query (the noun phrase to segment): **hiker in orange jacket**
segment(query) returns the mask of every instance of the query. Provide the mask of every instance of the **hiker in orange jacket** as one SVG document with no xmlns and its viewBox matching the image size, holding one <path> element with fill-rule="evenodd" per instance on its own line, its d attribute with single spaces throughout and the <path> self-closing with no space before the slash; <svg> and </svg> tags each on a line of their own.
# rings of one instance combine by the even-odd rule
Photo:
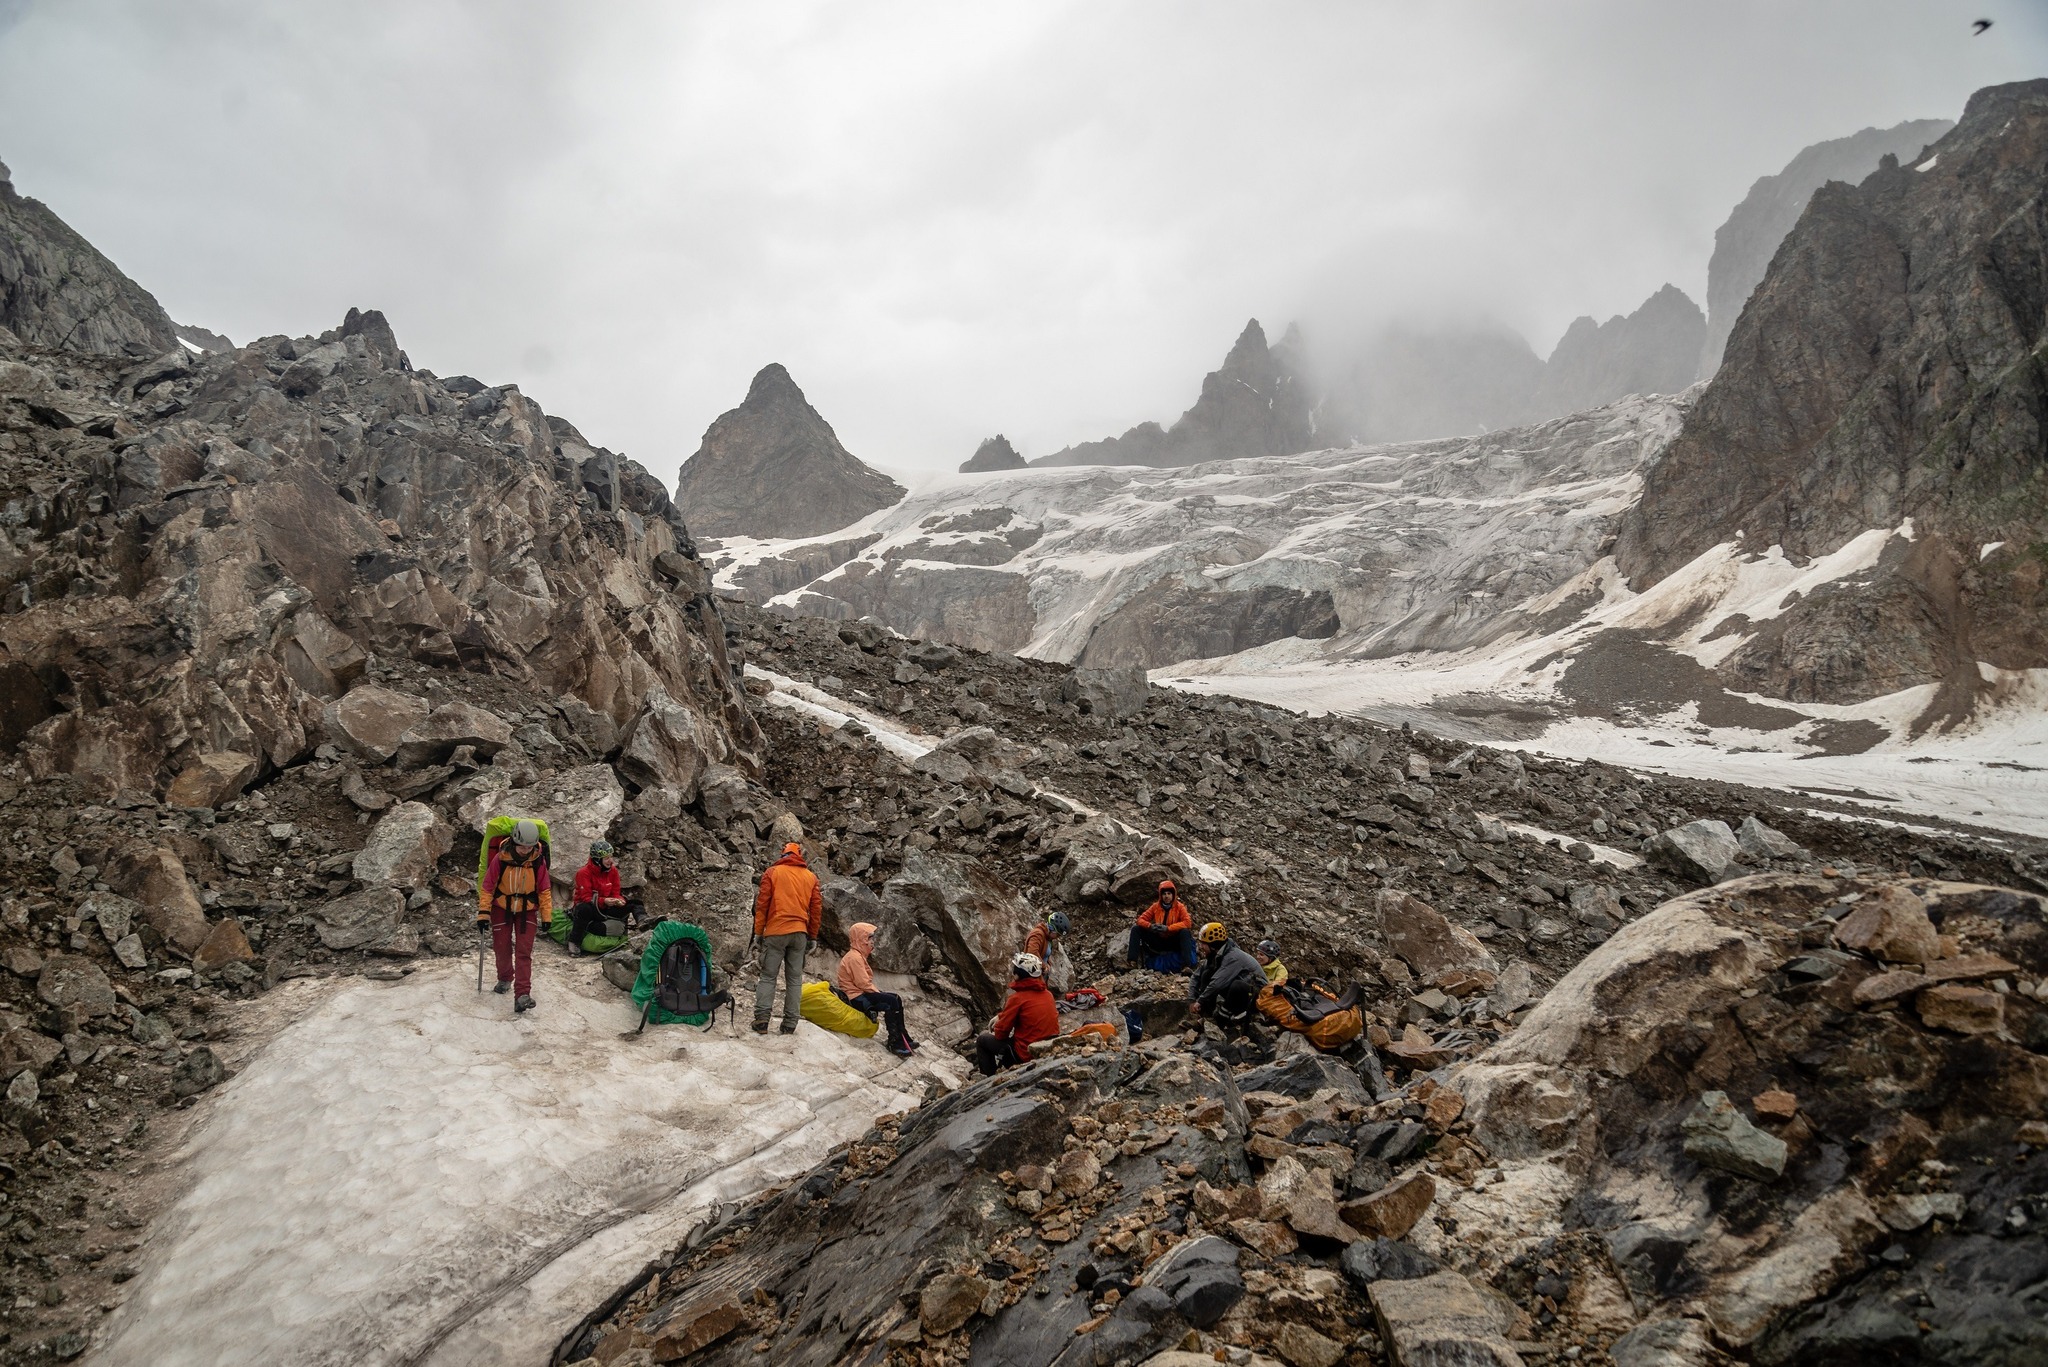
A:
<svg viewBox="0 0 2048 1367">
<path fill-rule="evenodd" d="M 1179 897 L 1174 883 L 1169 879 L 1159 883 L 1157 899 L 1138 918 L 1131 933 L 1127 952 L 1128 962 L 1167 971 L 1187 971 L 1195 967 L 1198 958 L 1191 912 Z"/>
<path fill-rule="evenodd" d="M 1012 978 L 1006 1003 L 989 1030 L 980 1034 L 976 1041 L 977 1067 L 985 1075 L 994 1075 L 998 1070 L 1031 1060 L 1031 1044 L 1056 1037 L 1060 1031 L 1058 1008 L 1045 981 L 1043 962 L 1033 955 L 1020 953 L 1011 960 Z"/>
<path fill-rule="evenodd" d="M 757 980 L 753 1032 L 766 1034 L 774 1005 L 776 977 L 782 975 L 785 988 L 781 1034 L 795 1034 L 800 1018 L 804 965 L 810 943 L 818 937 L 822 922 L 822 893 L 818 877 L 808 869 L 799 843 L 787 843 L 781 857 L 767 868 L 760 881 L 754 910 L 754 933 L 760 945 L 760 974 Z"/>
</svg>

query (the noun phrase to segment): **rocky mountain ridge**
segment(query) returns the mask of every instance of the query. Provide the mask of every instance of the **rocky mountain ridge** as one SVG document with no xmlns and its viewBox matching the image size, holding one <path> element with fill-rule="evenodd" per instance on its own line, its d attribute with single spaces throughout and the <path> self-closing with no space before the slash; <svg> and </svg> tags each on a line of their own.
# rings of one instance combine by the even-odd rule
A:
<svg viewBox="0 0 2048 1367">
<path fill-rule="evenodd" d="M 1874 528 L 1907 529 L 1863 578 L 1802 597 L 1743 641 L 1719 666 L 1722 675 L 1787 699 L 1861 700 L 1914 684 L 1939 687 L 1917 724 L 1954 723 L 1997 687 L 1997 674 L 2048 667 L 2048 588 L 2041 549 L 2048 524 L 2048 434 L 2040 420 L 2048 395 L 2037 354 L 2048 312 L 2048 222 L 2041 207 L 2048 170 L 2048 81 L 1983 89 L 1971 98 L 1960 123 L 1911 166 L 1888 160 L 1858 187 L 1833 182 L 1816 192 L 1734 327 L 1723 364 L 1627 515 L 1615 544 L 1616 565 L 1638 589 L 1656 584 L 1718 543 L 1755 551 L 1774 544 L 1796 559 L 1823 558 Z"/>
<path fill-rule="evenodd" d="M 1298 334 L 1292 328 L 1280 343 L 1269 346 L 1263 329 L 1255 318 L 1247 323 L 1219 368 L 1205 376 L 1196 402 L 1168 429 L 1155 422 L 1142 423 L 1117 437 L 1071 446 L 1028 463 L 1034 466 L 1104 465 L 1185 466 L 1221 458 L 1291 454 L 1315 445 L 1316 429 Z"/>
<path fill-rule="evenodd" d="M 1762 281 L 1772 259 L 1816 190 L 1834 180 L 1858 185 L 1889 155 L 1904 163 L 1916 160 L 1920 151 L 1955 127 L 1949 119 L 1908 120 L 1885 130 L 1867 128 L 1849 136 L 1820 142 L 1802 149 L 1780 172 L 1759 178 L 1715 233 L 1706 294 L 1708 325 L 1698 368 L 1699 379 L 1711 378 L 1719 366 L 1731 331 L 1755 287 Z"/>
<path fill-rule="evenodd" d="M 848 453 L 829 424 L 813 409 L 783 366 L 771 363 L 755 375 L 744 403 L 713 421 L 698 450 L 684 463 L 678 475 L 676 499 L 691 524 L 707 538 L 810 536 L 837 530 L 901 499 L 903 488 Z"/>
</svg>

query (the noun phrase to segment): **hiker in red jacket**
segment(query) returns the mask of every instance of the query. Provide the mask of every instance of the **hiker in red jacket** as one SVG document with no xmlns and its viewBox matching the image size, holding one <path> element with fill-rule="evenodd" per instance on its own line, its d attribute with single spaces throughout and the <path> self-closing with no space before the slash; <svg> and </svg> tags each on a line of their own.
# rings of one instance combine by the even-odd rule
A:
<svg viewBox="0 0 2048 1367">
<path fill-rule="evenodd" d="M 614 849 L 606 840 L 592 842 L 589 861 L 579 869 L 575 876 L 567 944 L 571 954 L 582 954 L 582 942 L 587 934 L 605 935 L 607 921 L 622 922 L 628 930 L 635 927 L 642 917 L 642 905 L 624 898 Z"/>
<path fill-rule="evenodd" d="M 1031 1060 L 1031 1044 L 1057 1037 L 1060 1027 L 1057 1006 L 1044 979 L 1044 963 L 1033 954 L 1020 953 L 1011 960 L 1012 978 L 1006 1003 L 989 1030 L 980 1034 L 976 1042 L 977 1068 L 985 1075 L 994 1075 L 998 1070 Z"/>
</svg>

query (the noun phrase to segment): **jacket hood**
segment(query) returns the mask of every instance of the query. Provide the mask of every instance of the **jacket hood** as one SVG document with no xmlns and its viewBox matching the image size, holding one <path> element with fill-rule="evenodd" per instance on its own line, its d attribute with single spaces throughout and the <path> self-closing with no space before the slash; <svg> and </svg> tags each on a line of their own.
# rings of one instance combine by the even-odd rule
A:
<svg viewBox="0 0 2048 1367">
<path fill-rule="evenodd" d="M 774 862 L 778 865 L 807 868 L 807 863 L 800 853 L 786 852 Z"/>
<path fill-rule="evenodd" d="M 871 923 L 859 922 L 848 927 L 848 935 L 851 951 L 866 957 L 871 956 L 874 936 L 877 928 Z"/>
</svg>

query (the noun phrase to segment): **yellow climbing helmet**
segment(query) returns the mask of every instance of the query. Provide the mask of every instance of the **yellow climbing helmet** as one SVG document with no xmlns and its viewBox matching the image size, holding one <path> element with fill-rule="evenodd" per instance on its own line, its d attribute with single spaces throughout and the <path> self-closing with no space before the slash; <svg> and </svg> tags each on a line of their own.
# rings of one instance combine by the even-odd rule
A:
<svg viewBox="0 0 2048 1367">
<path fill-rule="evenodd" d="M 1224 925 L 1220 922 L 1213 921 L 1203 925 L 1198 935 L 1199 941 L 1203 943 L 1219 943 L 1228 938 L 1228 933 Z"/>
</svg>

